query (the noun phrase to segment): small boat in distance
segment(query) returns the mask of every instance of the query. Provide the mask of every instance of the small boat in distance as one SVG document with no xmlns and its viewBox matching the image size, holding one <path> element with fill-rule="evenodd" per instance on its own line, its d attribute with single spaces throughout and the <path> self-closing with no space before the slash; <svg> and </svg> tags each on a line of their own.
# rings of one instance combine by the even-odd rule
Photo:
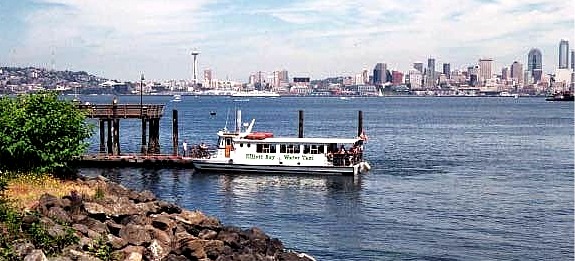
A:
<svg viewBox="0 0 575 261">
<path fill-rule="evenodd" d="M 218 139 L 215 150 L 208 153 L 194 153 L 201 156 L 192 159 L 194 167 L 198 172 L 207 171 L 231 172 L 301 174 L 314 175 L 322 174 L 339 175 L 356 175 L 367 172 L 372 167 L 363 159 L 364 143 L 367 139 L 365 135 L 349 138 L 334 138 L 330 137 L 320 138 L 276 137 L 270 132 L 252 132 L 256 119 L 245 125 L 241 121 L 241 111 L 237 110 L 235 131 L 230 131 L 225 128 L 217 132 Z"/>
<path fill-rule="evenodd" d="M 574 101 L 575 99 L 575 98 L 572 92 L 570 91 L 559 91 L 561 92 L 556 92 L 546 97 L 546 101 Z"/>
<path fill-rule="evenodd" d="M 236 92 L 231 95 L 233 97 L 280 97 L 280 95 L 278 93 L 269 91 L 264 91 L 252 90 L 254 91 L 240 92 Z"/>
<path fill-rule="evenodd" d="M 173 94 L 173 98 L 172 101 L 175 102 L 180 102 L 181 100 L 181 95 L 177 94 L 175 94 L 174 96 Z"/>
</svg>

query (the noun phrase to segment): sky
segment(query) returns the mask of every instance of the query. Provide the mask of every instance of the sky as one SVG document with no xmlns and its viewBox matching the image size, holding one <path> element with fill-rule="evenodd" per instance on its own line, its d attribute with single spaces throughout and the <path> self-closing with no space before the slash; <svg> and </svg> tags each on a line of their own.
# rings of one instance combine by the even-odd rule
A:
<svg viewBox="0 0 575 261">
<path fill-rule="evenodd" d="M 543 55 L 543 70 L 548 73 L 553 72 L 558 64 L 558 44 L 561 39 L 569 40 L 571 50 L 575 47 L 575 1 L 569 0 L 293 0 L 213 0 L 0 0 L 0 66 L 36 66 L 61 70 L 84 71 L 106 78 L 124 81 L 138 81 L 142 72 L 148 80 L 192 79 L 192 51 L 198 50 L 199 78 L 205 68 L 211 68 L 216 79 L 246 82 L 250 73 L 289 70 L 289 77 L 310 77 L 314 79 L 358 74 L 364 69 L 372 70 L 377 62 L 387 63 L 389 69 L 407 71 L 415 61 L 425 62 L 431 57 L 436 59 L 436 69 L 441 68 L 441 63 L 450 63 L 452 70 L 475 64 L 481 58 L 493 58 L 497 71 L 517 60 L 525 65 L 530 48 L 539 48 Z"/>
</svg>

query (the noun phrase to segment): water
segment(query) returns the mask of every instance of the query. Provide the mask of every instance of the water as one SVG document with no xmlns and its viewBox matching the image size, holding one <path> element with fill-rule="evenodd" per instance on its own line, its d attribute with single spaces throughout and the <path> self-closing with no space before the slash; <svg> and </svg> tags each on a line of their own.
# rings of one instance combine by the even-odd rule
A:
<svg viewBox="0 0 575 261">
<path fill-rule="evenodd" d="M 574 175 L 573 103 L 547 102 L 542 98 L 434 98 L 398 97 L 358 98 L 343 100 L 332 98 L 251 98 L 247 101 L 236 101 L 228 97 L 200 97 L 184 96 L 181 102 L 172 103 L 169 96 L 144 97 L 144 103 L 163 103 L 167 105 L 161 132 L 162 152 L 171 153 L 171 109 L 179 109 L 180 140 L 187 139 L 189 143 L 215 142 L 215 131 L 226 125 L 234 129 L 234 108 L 242 108 L 244 122 L 256 117 L 255 131 L 273 131 L 276 136 L 297 135 L 298 110 L 304 110 L 304 136 L 352 137 L 356 134 L 358 109 L 364 112 L 364 126 L 369 138 L 366 148 L 366 158 L 373 167 L 371 172 L 359 178 L 267 175 L 193 174 L 191 170 L 97 169 L 82 169 L 82 173 L 88 175 L 103 175 L 136 190 L 148 189 L 163 199 L 218 217 L 225 224 L 246 228 L 256 226 L 282 240 L 287 247 L 306 252 L 321 260 L 573 260 L 574 208 Z M 122 120 L 121 131 L 123 152 L 137 152 L 139 148 L 140 121 Z M 139 103 L 139 96 L 120 96 L 120 103 Z M 83 98 L 90 101 L 111 102 L 111 97 L 91 96 Z M 97 151 L 98 137 L 94 136 L 90 150 Z M 217 116 L 210 116 L 209 111 L 217 111 Z"/>
</svg>

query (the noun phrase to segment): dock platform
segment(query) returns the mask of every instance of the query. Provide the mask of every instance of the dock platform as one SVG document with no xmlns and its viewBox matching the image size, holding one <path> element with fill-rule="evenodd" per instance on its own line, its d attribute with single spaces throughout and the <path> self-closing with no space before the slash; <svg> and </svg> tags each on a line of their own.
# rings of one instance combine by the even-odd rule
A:
<svg viewBox="0 0 575 261">
<path fill-rule="evenodd" d="M 80 156 L 74 159 L 72 163 L 74 167 L 131 167 L 154 168 L 193 168 L 192 159 L 194 158 L 188 157 L 176 156 L 164 154 L 145 155 L 139 154 L 111 155 L 104 154 L 89 154 Z"/>
</svg>

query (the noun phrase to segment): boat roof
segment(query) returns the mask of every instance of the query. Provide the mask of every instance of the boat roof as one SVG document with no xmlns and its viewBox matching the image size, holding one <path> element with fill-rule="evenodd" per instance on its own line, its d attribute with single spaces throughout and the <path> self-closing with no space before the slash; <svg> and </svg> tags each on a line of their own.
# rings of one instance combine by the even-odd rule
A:
<svg viewBox="0 0 575 261">
<path fill-rule="evenodd" d="M 362 139 L 356 138 L 308 138 L 286 137 L 278 137 L 276 138 L 254 139 L 247 139 L 243 138 L 234 140 L 237 142 L 256 143 L 286 143 L 309 144 L 331 144 L 335 143 L 342 144 L 340 143 L 348 144 L 352 144 Z"/>
</svg>

